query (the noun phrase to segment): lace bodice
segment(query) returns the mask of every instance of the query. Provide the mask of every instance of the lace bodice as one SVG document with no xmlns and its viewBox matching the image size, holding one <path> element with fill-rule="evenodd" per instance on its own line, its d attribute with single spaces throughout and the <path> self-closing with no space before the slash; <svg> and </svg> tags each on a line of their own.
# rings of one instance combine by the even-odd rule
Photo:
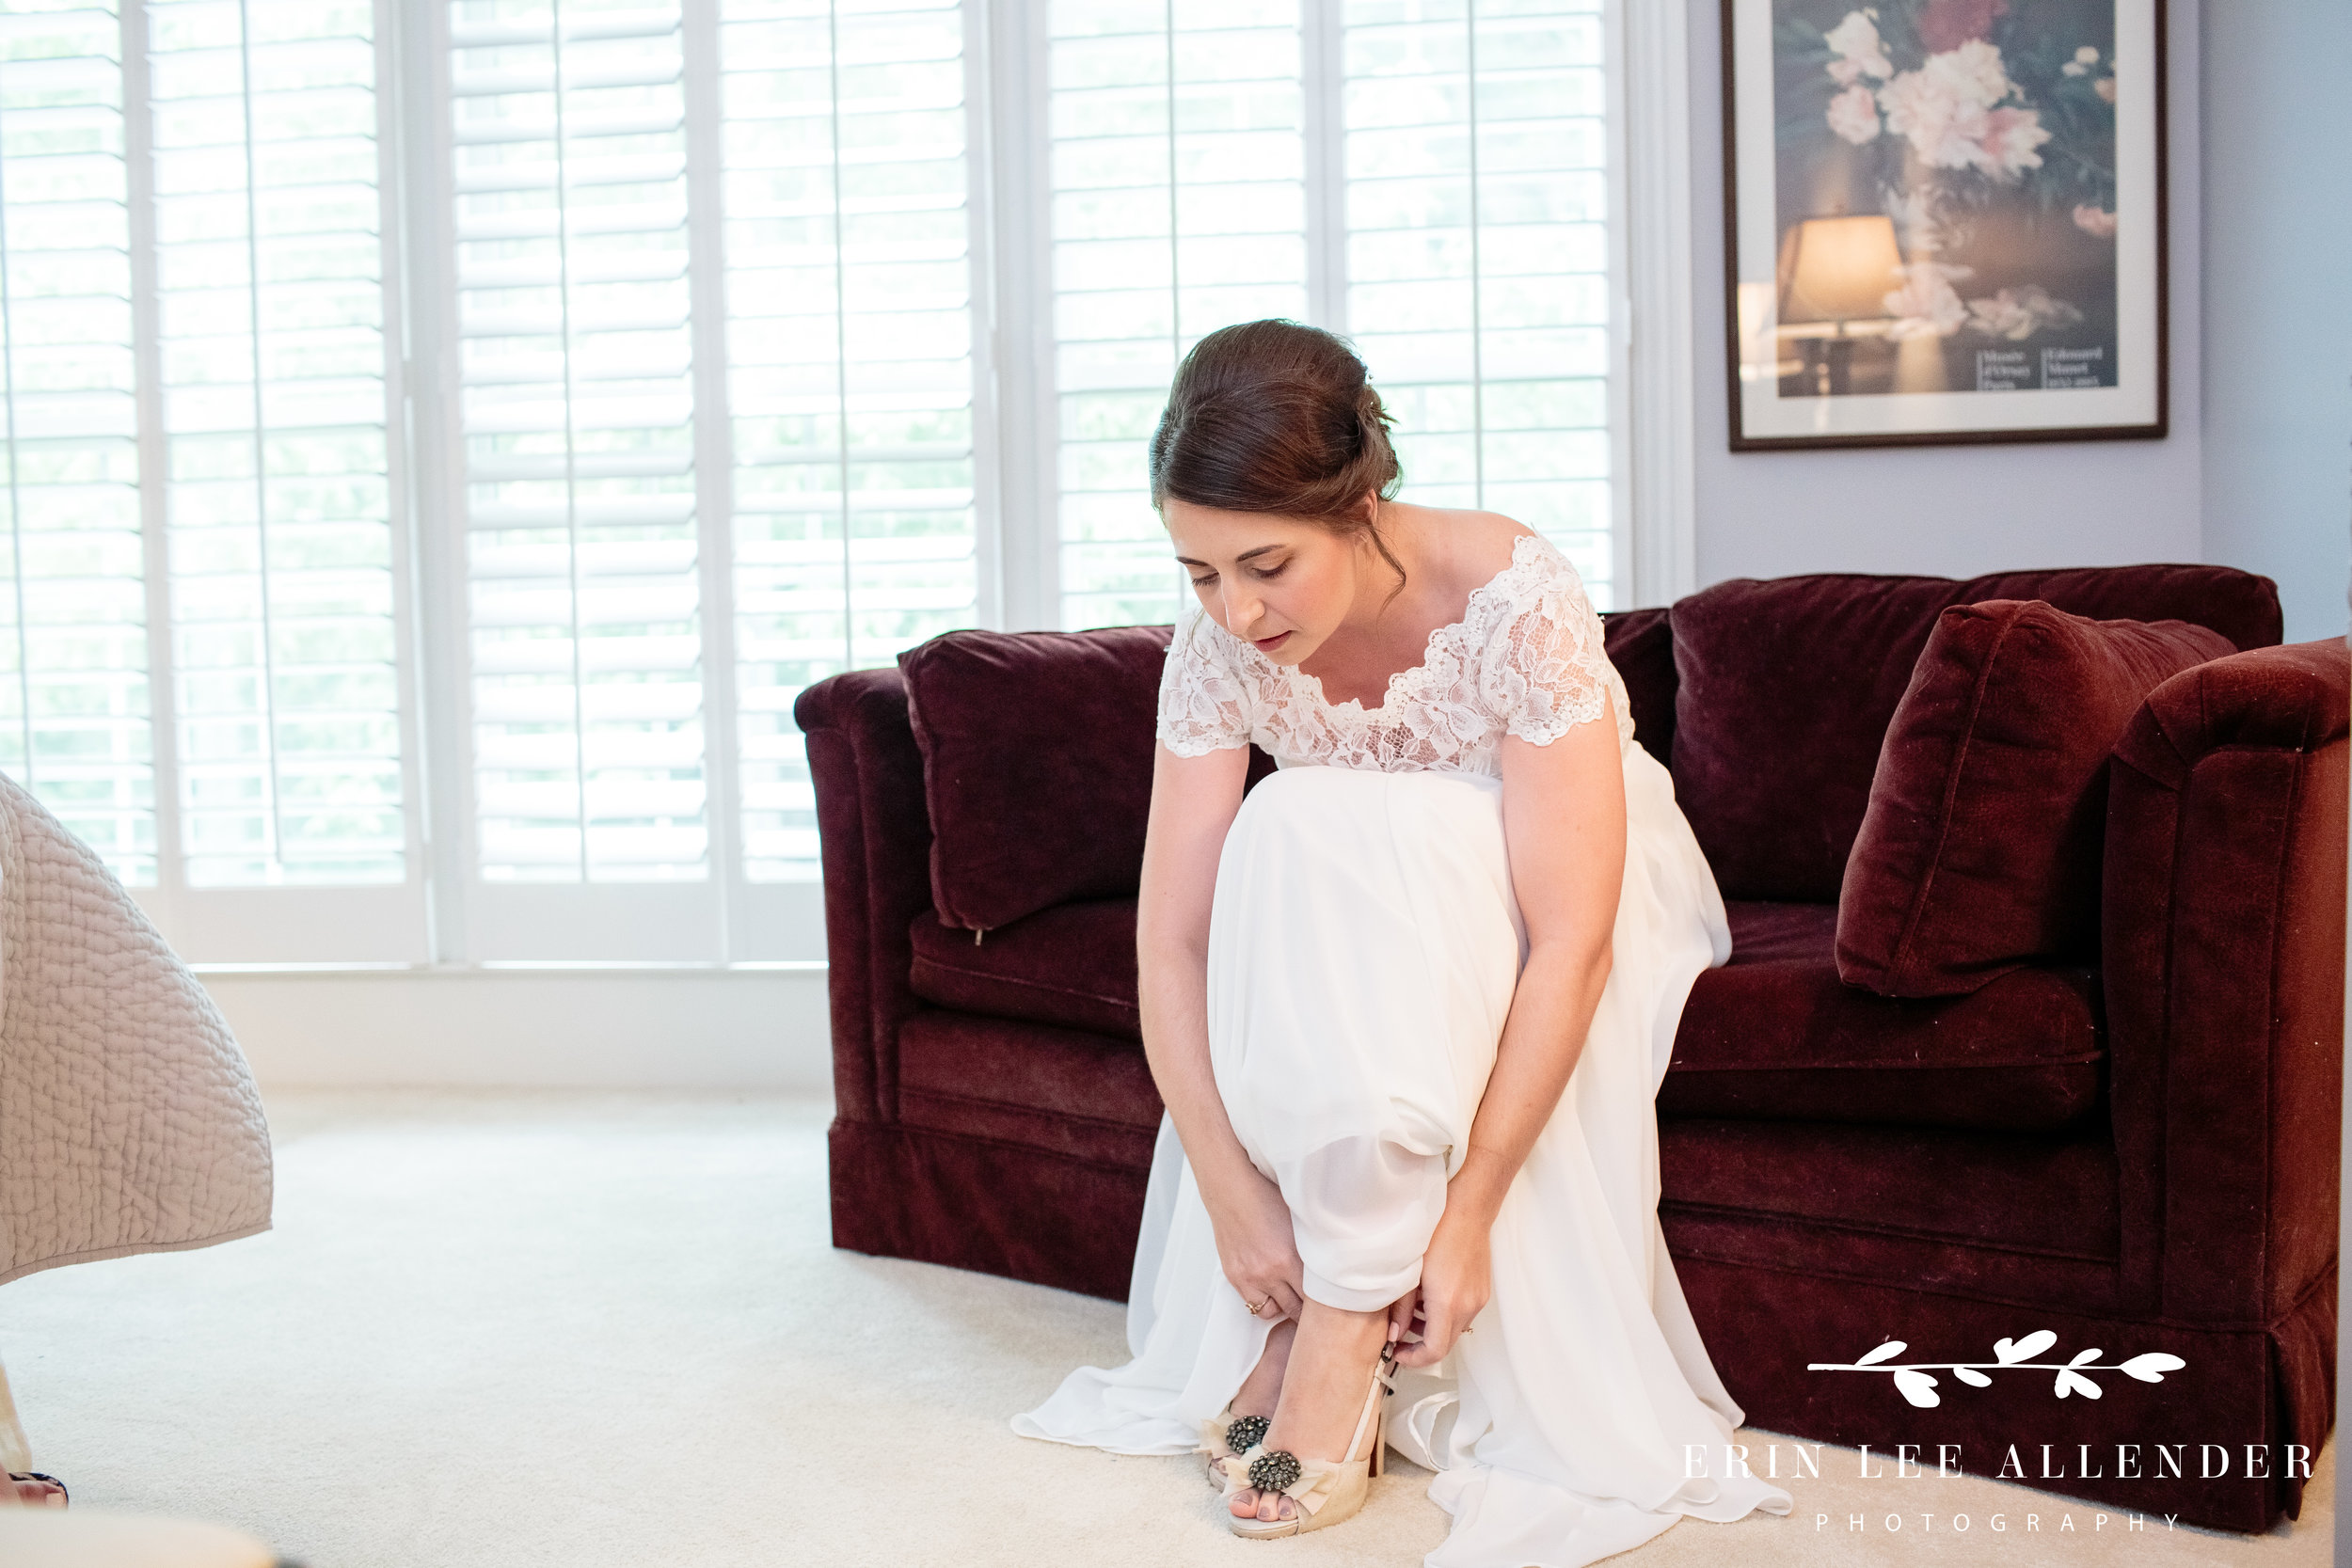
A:
<svg viewBox="0 0 2352 1568">
<path fill-rule="evenodd" d="M 1190 756 L 1256 741 L 1284 765 L 1320 765 L 1384 771 L 1428 769 L 1498 775 L 1501 738 L 1511 733 L 1541 746 L 1601 714 L 1604 690 L 1613 703 L 1621 757 L 1633 746 L 1633 727 L 1623 680 L 1605 656 L 1602 626 L 1574 567 L 1550 541 L 1531 534 L 1515 541 L 1510 564 L 1470 594 L 1462 619 L 1432 631 L 1422 662 L 1391 675 L 1382 705 L 1368 712 L 1358 699 L 1330 705 L 1317 678 L 1271 659 L 1254 645 L 1226 630 L 1196 605 L 1180 618 L 1163 672 L 1157 736 L 1176 755 Z"/>
</svg>

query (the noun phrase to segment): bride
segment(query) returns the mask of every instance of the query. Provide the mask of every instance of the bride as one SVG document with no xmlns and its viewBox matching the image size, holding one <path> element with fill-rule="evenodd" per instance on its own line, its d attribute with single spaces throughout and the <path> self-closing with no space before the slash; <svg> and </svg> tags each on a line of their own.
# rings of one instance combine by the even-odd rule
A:
<svg viewBox="0 0 2352 1568">
<path fill-rule="evenodd" d="M 1661 1231 L 1655 1096 L 1692 982 L 1730 952 L 1723 901 L 1659 763 L 1634 742 L 1625 691 L 1576 570 L 1549 542 L 1504 515 L 1394 501 L 1399 471 L 1379 397 L 1341 339 L 1291 322 L 1259 321 L 1212 332 L 1184 360 L 1149 451 L 1153 499 L 1200 603 L 1179 625 L 1166 662 L 1138 916 L 1140 1006 L 1148 1061 L 1166 1104 L 1136 1260 L 1124 1368 L 1077 1370 L 1016 1432 L 1128 1454 L 1203 1453 L 1237 1535 L 1286 1535 L 1337 1524 L 1359 1509 L 1387 1443 L 1438 1472 L 1429 1493 L 1453 1517 L 1429 1568 L 1573 1568 L 1641 1544 L 1688 1513 L 1721 1523 L 1791 1508 L 1788 1493 L 1751 1475 L 1725 1448 L 1741 1418 L 1698 1337 Z M 1387 1409 L 1400 1366 L 1428 1390 L 1394 1419 Z M 1281 766 L 1244 798 L 1250 741 Z"/>
</svg>

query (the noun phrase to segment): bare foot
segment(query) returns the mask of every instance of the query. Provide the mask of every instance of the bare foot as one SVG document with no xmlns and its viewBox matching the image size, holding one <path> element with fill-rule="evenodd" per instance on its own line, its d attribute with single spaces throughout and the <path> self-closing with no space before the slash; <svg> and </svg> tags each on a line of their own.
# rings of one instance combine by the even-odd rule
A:
<svg viewBox="0 0 2352 1568">
<path fill-rule="evenodd" d="M 1341 1458 L 1362 1411 L 1370 1375 L 1387 1338 L 1387 1311 L 1351 1312 L 1309 1301 L 1291 1347 L 1277 1409 L 1263 1441 L 1264 1449 L 1285 1449 L 1300 1457 Z M 1296 1517 L 1296 1503 L 1285 1495 L 1243 1486 L 1231 1495 L 1228 1505 L 1233 1516 L 1271 1522 Z"/>
<path fill-rule="evenodd" d="M 65 1488 L 55 1481 L 32 1476 L 10 1473 L 9 1482 L 15 1503 L 22 1506 L 61 1508 L 68 1505 Z"/>
</svg>

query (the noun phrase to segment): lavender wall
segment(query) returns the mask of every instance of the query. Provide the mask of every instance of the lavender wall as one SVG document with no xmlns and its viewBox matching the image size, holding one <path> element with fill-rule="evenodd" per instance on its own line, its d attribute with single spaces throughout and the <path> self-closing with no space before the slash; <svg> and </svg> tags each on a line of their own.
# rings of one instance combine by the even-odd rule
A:
<svg viewBox="0 0 2352 1568">
<path fill-rule="evenodd" d="M 2279 581 L 2291 641 L 2335 635 L 2346 629 L 2346 576 L 2352 572 L 2352 100 L 2342 75 L 2352 55 L 2352 8 L 2338 0 L 2267 0 L 2208 8 L 2202 47 L 2204 341 L 2202 504 L 2206 558 L 2265 573 Z"/>
<path fill-rule="evenodd" d="M 1698 582 L 1822 571 L 1910 572 L 1963 577 L 2001 569 L 2204 560 L 2201 327 L 2199 25 L 2196 0 L 2173 0 L 2169 14 L 2171 434 L 2164 440 L 1733 454 L 1728 449 L 1723 274 L 1721 36 L 1719 0 L 1689 0 L 1693 157 L 1693 244 L 1696 260 L 1696 553 Z"/>
</svg>

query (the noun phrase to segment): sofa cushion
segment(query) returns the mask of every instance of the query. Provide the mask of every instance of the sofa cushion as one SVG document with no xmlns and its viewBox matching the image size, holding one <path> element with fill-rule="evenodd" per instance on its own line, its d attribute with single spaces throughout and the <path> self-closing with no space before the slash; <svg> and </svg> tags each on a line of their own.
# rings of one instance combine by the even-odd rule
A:
<svg viewBox="0 0 2352 1568">
<path fill-rule="evenodd" d="M 2039 958 L 2095 953 L 2107 756 L 2149 692 L 2177 672 L 2234 652 L 2219 632 L 2181 622 L 2097 621 L 2064 613 L 2041 601 L 1994 600 L 1945 609 L 1918 658 L 1883 745 L 1865 816 L 1842 879 L 1836 948 L 1840 977 L 1891 997 L 1963 994 Z"/>
<path fill-rule="evenodd" d="M 2014 1131 L 2050 1131 L 2084 1121 L 2099 1104 L 2104 1053 L 2096 1014 L 2097 973 L 2084 966 L 2017 969 L 1965 997 L 1920 1001 L 1876 996 L 1839 980 L 1833 951 L 1837 914 L 1834 906 L 1729 902 L 1734 949 L 1727 965 L 1700 974 L 1684 1006 L 1672 1058 L 1657 1096 L 1661 1117 L 1818 1120 Z"/>
<path fill-rule="evenodd" d="M 2110 1264 L 2121 1256 L 2122 1222 L 2119 1164 L 2106 1129 L 2088 1126 L 2062 1133 L 1849 1126 L 1824 1122 L 1693 1119 L 1661 1124 L 1661 1216 L 1678 1245 L 1690 1221 L 1716 1217 L 1765 1237 L 1779 1265 L 1808 1271 L 1835 1268 L 1868 1275 L 1899 1252 L 1920 1261 L 1936 1254 L 1917 1246 L 1880 1246 L 1874 1241 L 1939 1243 Z M 1986 1285 L 1975 1261 L 1958 1268 L 1948 1252 L 1936 1260 L 1962 1283 Z M 2045 1290 L 2055 1275 L 2030 1269 L 2006 1289 Z"/>
<path fill-rule="evenodd" d="M 976 943 L 973 932 L 946 926 L 930 911 L 916 917 L 911 928 L 914 956 L 910 986 L 917 996 L 942 1006 L 1106 1034 L 1139 1042 L 1135 898 L 1076 901 L 1043 910 L 987 932 Z"/>
<path fill-rule="evenodd" d="M 929 1009 L 912 1016 L 899 1030 L 898 1044 L 899 1120 L 910 1127 L 1016 1144 L 1129 1168 L 1149 1167 L 1162 1107 L 1145 1058 L 1132 1043 L 1077 1031 Z"/>
<path fill-rule="evenodd" d="M 1722 582 L 1678 601 L 1671 609 L 1677 678 L 1671 765 L 1678 799 L 1726 898 L 1833 902 L 1838 898 L 1846 860 L 1865 815 L 1881 743 L 1939 612 L 1948 606 L 1996 598 L 2041 599 L 2068 613 L 2102 619 L 2182 620 L 2217 630 L 2240 649 L 2277 644 L 2281 626 L 2274 583 L 2265 578 L 2218 566 L 2147 565 L 2011 573 L 1972 579 L 1842 574 Z"/>
<path fill-rule="evenodd" d="M 1735 948 L 1729 965 L 1701 974 L 1685 1006 L 1671 1064 L 1657 1097 L 1661 1116 L 1810 1119 L 2042 1131 L 2080 1122 L 2100 1103 L 2104 1053 L 2095 1017 L 2096 972 L 2081 967 L 2035 967 L 2005 976 L 1968 997 L 1946 1001 L 1897 1000 L 1871 995 L 1838 980 L 1833 949 L 1836 912 L 1833 906 L 1733 902 L 1728 908 Z M 913 924 L 913 990 L 927 1001 L 965 1013 L 1139 1043 L 1133 899 L 1073 901 L 986 933 L 981 942 L 926 913 Z"/>
</svg>

